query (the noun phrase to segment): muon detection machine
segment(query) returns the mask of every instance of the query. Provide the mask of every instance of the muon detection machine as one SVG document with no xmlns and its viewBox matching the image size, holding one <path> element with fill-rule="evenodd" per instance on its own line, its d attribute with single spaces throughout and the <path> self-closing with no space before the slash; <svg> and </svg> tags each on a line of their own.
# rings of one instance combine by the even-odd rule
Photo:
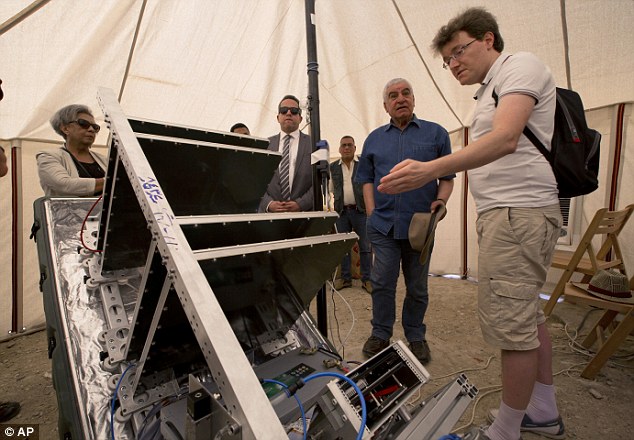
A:
<svg viewBox="0 0 634 440">
<path fill-rule="evenodd" d="M 338 214 L 330 212 L 256 214 L 258 203 L 282 156 L 267 150 L 268 140 L 127 117 L 110 89 L 99 90 L 99 101 L 111 132 L 108 169 L 103 198 L 42 198 L 35 202 L 35 226 L 53 377 L 59 404 L 59 434 L 61 439 L 395 439 L 437 439 L 449 432 L 478 391 L 463 374 L 416 405 L 407 404 L 430 378 L 428 373 L 400 340 L 361 365 L 347 365 L 327 338 L 319 332 L 308 310 L 309 304 L 357 238 L 354 233 L 330 234 Z"/>
</svg>

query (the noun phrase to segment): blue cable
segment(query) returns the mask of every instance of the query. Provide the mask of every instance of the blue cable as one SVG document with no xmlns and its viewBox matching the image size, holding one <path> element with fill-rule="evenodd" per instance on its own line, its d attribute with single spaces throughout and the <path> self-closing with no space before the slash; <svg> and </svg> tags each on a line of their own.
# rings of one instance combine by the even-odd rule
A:
<svg viewBox="0 0 634 440">
<path fill-rule="evenodd" d="M 131 363 L 124 371 L 118 381 L 112 398 L 111 405 L 111 415 L 110 419 L 111 435 L 111 439 L 113 440 L 115 439 L 114 430 L 114 422 L 115 404 L 119 388 L 121 383 L 129 369 L 135 365 Z"/>
<path fill-rule="evenodd" d="M 303 440 L 307 440 L 307 422 L 305 413 L 303 405 L 301 401 L 297 395 L 293 393 L 293 396 L 297 402 L 300 410 L 302 420 L 303 430 Z M 270 383 L 275 384 L 281 386 L 285 391 L 288 397 L 292 396 L 288 386 L 282 382 L 272 379 L 262 379 L 262 383 Z"/>
<path fill-rule="evenodd" d="M 338 378 L 344 380 L 350 384 L 354 389 L 358 395 L 360 400 L 362 411 L 362 418 L 360 428 L 356 440 L 361 440 L 363 436 L 366 425 L 367 417 L 367 412 L 365 400 L 363 395 L 360 389 L 355 382 L 346 376 L 345 375 L 333 372 L 321 372 L 310 375 L 303 379 L 303 382 L 306 383 L 314 379 L 321 377 L 333 377 Z"/>
<path fill-rule="evenodd" d="M 461 438 L 460 436 L 453 434 L 446 434 L 448 435 L 444 435 L 437 440 L 460 440 Z"/>
</svg>

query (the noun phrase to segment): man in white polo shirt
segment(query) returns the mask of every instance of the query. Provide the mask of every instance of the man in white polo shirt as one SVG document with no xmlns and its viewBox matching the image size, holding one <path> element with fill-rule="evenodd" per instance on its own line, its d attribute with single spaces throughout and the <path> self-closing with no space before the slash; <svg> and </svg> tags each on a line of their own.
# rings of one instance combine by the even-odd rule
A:
<svg viewBox="0 0 634 440">
<path fill-rule="evenodd" d="M 485 341 L 501 350 L 502 400 L 499 410 L 490 411 L 492 425 L 487 428 L 477 428 L 465 435 L 464 439 L 518 440 L 522 431 L 530 431 L 555 439 L 565 438 L 564 426 L 558 411 L 553 384 L 551 342 L 539 302 L 539 291 L 544 283 L 562 222 L 558 200 L 557 184 L 550 165 L 536 147 L 521 133 L 527 125 L 548 148 L 553 134 L 556 96 L 554 80 L 548 68 L 532 54 L 524 52 L 513 54 L 503 52 L 504 45 L 495 17 L 482 8 L 469 8 L 439 30 L 433 42 L 434 50 L 443 56 L 444 65 L 462 85 L 481 84 L 475 96 L 477 102 L 472 128 L 473 142 L 458 152 L 430 162 L 402 161 L 383 180 L 378 190 L 391 194 L 410 190 L 449 173 L 468 170 L 470 187 L 476 204 L 479 246 L 478 309 L 481 327 Z"/>
</svg>

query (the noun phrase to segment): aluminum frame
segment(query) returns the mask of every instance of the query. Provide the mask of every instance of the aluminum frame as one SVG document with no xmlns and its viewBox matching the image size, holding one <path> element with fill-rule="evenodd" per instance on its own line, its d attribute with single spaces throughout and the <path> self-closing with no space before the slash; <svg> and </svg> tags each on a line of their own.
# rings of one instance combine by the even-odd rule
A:
<svg viewBox="0 0 634 440">
<path fill-rule="evenodd" d="M 216 298 L 181 229 L 174 224 L 175 215 L 154 173 L 147 160 L 135 135 L 112 90 L 99 88 L 98 100 L 111 131 L 113 145 L 117 146 L 117 157 L 124 167 L 159 253 L 167 270 L 167 278 L 174 288 L 186 313 L 192 324 L 192 328 L 212 375 L 227 405 L 228 411 L 242 426 L 243 439 L 276 439 L 285 438 L 286 434 L 227 320 Z"/>
</svg>

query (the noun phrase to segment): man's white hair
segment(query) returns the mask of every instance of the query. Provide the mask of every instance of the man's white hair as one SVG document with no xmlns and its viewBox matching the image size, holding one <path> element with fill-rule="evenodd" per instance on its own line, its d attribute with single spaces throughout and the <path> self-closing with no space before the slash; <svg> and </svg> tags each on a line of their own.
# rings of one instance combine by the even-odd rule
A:
<svg viewBox="0 0 634 440">
<path fill-rule="evenodd" d="M 395 78 L 391 80 L 385 85 L 383 92 L 383 102 L 386 103 L 387 101 L 387 97 L 388 89 L 392 86 L 399 83 L 406 83 L 413 95 L 413 88 L 410 82 L 407 80 L 403 78 Z"/>
</svg>

